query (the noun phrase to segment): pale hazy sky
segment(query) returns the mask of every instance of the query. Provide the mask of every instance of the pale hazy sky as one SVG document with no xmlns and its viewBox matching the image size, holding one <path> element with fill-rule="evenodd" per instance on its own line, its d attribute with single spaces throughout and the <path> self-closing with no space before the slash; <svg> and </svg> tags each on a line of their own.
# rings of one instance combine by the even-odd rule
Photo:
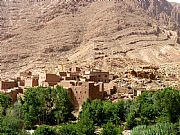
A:
<svg viewBox="0 0 180 135">
<path fill-rule="evenodd" d="M 166 0 L 170 2 L 175 2 L 180 3 L 180 0 Z"/>
</svg>

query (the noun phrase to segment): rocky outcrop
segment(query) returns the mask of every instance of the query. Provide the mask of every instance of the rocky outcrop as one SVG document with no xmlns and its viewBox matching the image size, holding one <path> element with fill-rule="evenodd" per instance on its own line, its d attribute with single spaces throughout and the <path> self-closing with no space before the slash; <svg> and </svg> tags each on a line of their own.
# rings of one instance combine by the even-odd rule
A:
<svg viewBox="0 0 180 135">
<path fill-rule="evenodd" d="M 158 20 L 160 25 L 162 25 L 162 24 L 171 28 L 171 29 L 175 29 L 179 28 L 180 21 L 179 18 L 180 13 L 179 15 L 179 13 L 180 9 L 179 11 L 179 6 L 177 4 L 173 5 L 165 0 L 143 0 L 145 1 L 140 1 L 140 5 L 146 10 L 154 17 Z"/>
</svg>

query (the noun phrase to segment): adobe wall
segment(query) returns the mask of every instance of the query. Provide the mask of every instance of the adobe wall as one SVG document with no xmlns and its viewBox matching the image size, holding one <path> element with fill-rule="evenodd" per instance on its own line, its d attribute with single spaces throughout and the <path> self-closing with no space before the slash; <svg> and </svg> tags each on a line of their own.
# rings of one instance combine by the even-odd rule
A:
<svg viewBox="0 0 180 135">
<path fill-rule="evenodd" d="M 96 99 L 103 99 L 104 97 L 104 84 L 102 83 L 97 84 L 99 85 L 94 85 L 94 83 L 89 83 L 89 99 L 93 100 Z"/>
<path fill-rule="evenodd" d="M 67 76 L 67 72 L 59 72 L 59 75 L 62 77 Z"/>
<path fill-rule="evenodd" d="M 21 93 L 22 94 L 23 93 L 23 89 L 19 88 L 15 87 L 17 88 L 6 90 L 5 92 L 4 90 L 0 91 L 0 92 L 4 93 L 10 97 L 12 100 L 13 105 L 17 100 L 18 94 Z"/>
<path fill-rule="evenodd" d="M 49 83 L 47 84 L 50 85 L 56 85 L 58 81 L 59 83 L 61 80 L 60 76 L 59 76 L 55 74 L 50 74 L 42 73 L 40 74 L 39 75 L 39 86 L 43 86 L 46 85 L 45 82 Z"/>
<path fill-rule="evenodd" d="M 18 87 L 18 83 L 14 81 L 0 81 L 0 90 L 4 90 L 11 89 L 15 87 Z"/>
<path fill-rule="evenodd" d="M 76 85 L 74 84 L 76 83 L 72 84 L 74 83 L 72 81 L 68 81 L 64 80 L 62 81 L 57 83 L 57 85 L 61 86 L 68 89 L 73 85 Z"/>
<path fill-rule="evenodd" d="M 15 103 L 17 101 L 17 97 L 18 91 L 14 90 L 10 90 L 12 91 L 10 93 L 6 93 L 11 97 L 12 101 L 12 103 Z"/>
<path fill-rule="evenodd" d="M 38 86 L 39 82 L 38 84 L 38 78 L 37 78 L 31 77 L 33 78 L 26 78 L 25 81 L 25 85 L 23 86 L 27 87 L 31 87 Z"/>
<path fill-rule="evenodd" d="M 110 81 L 109 78 L 109 72 L 91 72 L 90 75 L 90 79 L 88 80 L 96 82 L 101 82 L 108 83 Z"/>
<path fill-rule="evenodd" d="M 71 97 L 72 102 L 75 108 L 75 109 L 79 109 L 79 107 L 83 105 L 83 104 L 89 97 L 89 90 L 87 84 L 83 84 L 85 85 L 77 86 L 73 86 L 70 88 L 72 92 Z"/>
<path fill-rule="evenodd" d="M 81 72 L 81 69 L 78 67 L 73 67 L 68 70 L 71 72 Z"/>
<path fill-rule="evenodd" d="M 68 72 L 66 78 L 65 76 L 65 80 L 79 80 L 80 77 L 79 72 Z"/>
<path fill-rule="evenodd" d="M 44 81 L 49 82 L 60 82 L 60 77 L 58 75 L 54 74 L 46 74 L 46 80 Z"/>
<path fill-rule="evenodd" d="M 18 86 L 20 87 L 21 86 L 25 86 L 25 80 L 21 80 L 23 79 L 21 77 L 17 77 Z"/>
<path fill-rule="evenodd" d="M 75 108 L 75 109 L 79 109 L 87 99 L 92 99 L 90 100 L 99 99 L 103 99 L 104 97 L 104 87 L 103 83 L 98 84 L 94 84 L 94 82 L 77 82 L 77 84 L 75 85 L 71 85 L 69 81 L 69 84 L 64 82 L 65 83 L 61 83 L 61 86 L 65 87 L 66 89 L 67 87 L 70 92 L 71 99 L 73 104 Z"/>
<path fill-rule="evenodd" d="M 116 93 L 117 91 L 117 86 L 118 88 L 117 83 L 115 83 L 112 81 L 108 83 L 104 83 L 104 91 L 107 92 L 108 95 L 111 95 Z"/>
</svg>

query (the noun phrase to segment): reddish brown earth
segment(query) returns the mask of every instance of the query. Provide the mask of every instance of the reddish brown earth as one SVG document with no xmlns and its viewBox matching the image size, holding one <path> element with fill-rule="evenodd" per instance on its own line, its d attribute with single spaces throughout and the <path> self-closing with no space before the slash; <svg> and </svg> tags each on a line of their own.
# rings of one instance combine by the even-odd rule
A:
<svg viewBox="0 0 180 135">
<path fill-rule="evenodd" d="M 0 7 L 0 65 L 1 63 L 0 72 L 0 78 L 7 77 L 11 77 L 24 70 L 29 69 L 51 69 L 64 67 L 68 67 L 72 64 L 87 67 L 97 67 L 115 72 L 119 72 L 128 66 L 145 64 L 149 63 L 153 64 L 176 63 L 180 62 L 180 42 L 179 38 L 180 34 L 178 31 L 180 30 L 180 9 L 178 5 L 173 3 L 172 5 L 165 0 L 121 0 L 117 1 L 113 0 L 52 0 L 0 0 Z"/>
</svg>

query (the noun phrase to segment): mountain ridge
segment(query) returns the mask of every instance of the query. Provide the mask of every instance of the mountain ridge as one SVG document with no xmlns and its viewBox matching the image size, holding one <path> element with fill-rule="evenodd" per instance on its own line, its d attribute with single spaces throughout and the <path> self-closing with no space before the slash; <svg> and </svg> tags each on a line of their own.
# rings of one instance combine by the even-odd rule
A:
<svg viewBox="0 0 180 135">
<path fill-rule="evenodd" d="M 91 66 L 102 68 L 113 69 L 109 66 L 115 61 L 115 65 L 119 67 L 115 72 L 119 71 L 120 68 L 124 68 L 121 61 L 131 64 L 132 63 L 142 64 L 143 63 L 158 64 L 175 62 L 179 62 L 180 55 L 179 40 L 180 35 L 179 30 L 180 18 L 179 7 L 171 4 L 165 0 L 146 0 L 138 1 L 140 0 L 98 1 L 79 0 L 75 1 L 71 0 L 67 1 L 63 0 L 57 0 L 25 1 L 24 4 L 21 0 L 11 1 L 0 1 L 1 12 L 0 31 L 1 29 L 0 40 L 0 48 L 1 52 L 0 56 L 1 70 L 1 76 L 9 76 L 14 75 L 23 70 L 30 69 L 43 69 L 47 67 L 52 67 L 56 68 L 62 64 L 66 66 L 72 65 Z M 119 59 L 119 63 L 116 61 Z M 128 64 L 123 64 L 127 66 Z"/>
</svg>

